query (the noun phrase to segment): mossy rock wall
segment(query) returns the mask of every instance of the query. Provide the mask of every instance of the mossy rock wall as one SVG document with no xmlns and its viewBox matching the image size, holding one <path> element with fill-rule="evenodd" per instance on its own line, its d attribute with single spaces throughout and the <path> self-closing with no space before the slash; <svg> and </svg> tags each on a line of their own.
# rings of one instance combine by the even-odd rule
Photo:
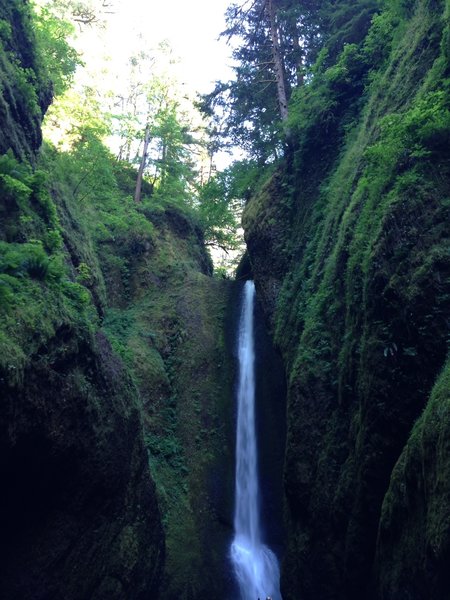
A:
<svg viewBox="0 0 450 600">
<path fill-rule="evenodd" d="M 260 489 L 260 507 L 263 538 L 265 542 L 280 559 L 284 555 L 286 534 L 283 519 L 283 471 L 286 435 L 286 386 L 284 366 L 279 353 L 274 349 L 272 340 L 269 334 L 264 314 L 257 296 L 255 305 L 254 324 L 255 348 L 255 405 L 259 479 Z"/>
<path fill-rule="evenodd" d="M 5 501 L 5 514 L 11 516 L 11 507 L 24 508 L 19 496 L 42 477 L 37 502 L 21 531 L 22 545 L 13 543 L 13 532 L 5 540 L 5 589 L 27 598 L 37 577 L 53 597 L 138 598 L 154 595 L 163 598 L 219 598 L 234 586 L 227 553 L 232 535 L 234 441 L 233 398 L 234 363 L 232 358 L 228 308 L 233 305 L 234 283 L 211 277 L 212 263 L 204 248 L 201 230 L 187 210 L 172 204 L 136 203 L 118 193 L 94 204 L 80 203 L 71 191 L 73 184 L 70 173 L 49 181 L 50 194 L 43 178 L 8 155 L 0 166 L 24 181 L 9 175 L 7 191 L 17 210 L 4 212 L 7 234 L 1 244 L 0 300 L 8 313 L 0 334 L 6 403 L 1 421 L 4 428 L 2 472 L 12 491 Z M 12 484 L 14 470 L 22 468 L 35 438 L 38 449 L 21 485 Z M 47 149 L 38 164 L 55 175 L 61 157 Z M 13 426 L 16 417 L 25 431 L 17 442 Z M 46 245 L 49 227 L 54 227 L 56 247 Z M 24 216 L 29 219 L 25 234 L 17 225 Z M 46 513 L 45 530 L 36 527 L 42 512 Z M 18 578 L 21 567 L 30 570 L 29 578 Z M 82 591 L 74 589 L 78 579 L 84 580 Z M 57 561 L 61 568 L 50 570 L 52 561 Z M 50 211 L 39 212 L 43 201 Z M 29 555 L 23 551 L 26 543 L 31 544 Z M 18 203 L 17 192 L 24 192 Z"/>
<path fill-rule="evenodd" d="M 209 260 L 202 249 L 201 233 L 183 212 L 170 208 L 146 213 L 155 225 L 154 235 L 146 251 L 128 255 L 127 269 L 120 274 L 106 255 L 113 258 L 114 248 L 102 248 L 104 274 L 110 290 L 110 305 L 105 314 L 104 327 L 107 334 L 126 361 L 140 391 L 144 417 L 144 430 L 151 470 L 156 482 L 166 535 L 167 557 L 161 599 L 224 597 L 233 586 L 228 554 L 232 531 L 234 421 L 232 409 L 234 366 L 231 355 L 228 307 L 234 294 L 233 282 L 211 278 Z"/>
<path fill-rule="evenodd" d="M 449 408 L 450 398 L 450 365 L 448 361 L 433 389 L 430 399 L 423 413 L 415 425 L 404 449 L 393 471 L 389 488 L 383 501 L 377 547 L 375 597 L 390 599 L 429 597 L 434 598 L 446 598 L 450 589 L 450 577 L 447 567 L 450 556 L 450 466 L 449 462 L 450 452 L 449 444 L 450 436 Z"/>
<path fill-rule="evenodd" d="M 292 131 L 298 138 L 285 164 L 247 205 L 243 219 L 249 255 L 258 290 L 276 342 L 282 352 L 288 375 L 287 442 L 284 476 L 288 541 L 282 571 L 283 598 L 358 600 L 367 597 L 386 598 L 422 599 L 425 586 L 432 582 L 436 600 L 444 600 L 449 592 L 443 562 L 447 555 L 445 518 L 433 521 L 434 535 L 439 541 L 426 556 L 420 532 L 427 529 L 426 519 L 446 493 L 430 487 L 421 507 L 413 508 L 413 485 L 408 485 L 404 450 L 409 438 L 418 460 L 439 453 L 439 435 L 430 418 L 421 422 L 431 447 L 421 450 L 414 443 L 414 424 L 423 412 L 447 354 L 450 289 L 448 186 L 449 182 L 448 3 L 419 1 L 399 12 L 394 4 L 380 12 L 365 40 L 346 46 L 333 64 L 303 92 L 308 101 L 297 114 L 301 127 Z M 313 109 L 328 93 L 333 99 L 333 118 Z M 377 32 L 382 31 L 383 51 L 373 58 Z M 445 478 L 445 465 L 441 459 L 437 479 Z M 411 531 L 406 524 L 416 516 L 421 520 Z M 408 596 L 400 594 L 409 572 Z M 390 519 L 390 507 L 405 506 Z M 406 543 L 411 554 L 403 567 Z"/>
<path fill-rule="evenodd" d="M 85 225 L 64 209 L 63 194 L 56 194 L 56 182 L 52 180 L 53 196 L 49 193 L 46 169 L 34 169 L 41 140 L 41 120 L 51 98 L 49 82 L 42 76 L 33 33 L 30 3 L 17 0 L 0 4 L 0 262 L 0 477 L 2 484 L 0 506 L 2 534 L 0 542 L 0 586 L 2 597 L 14 599 L 143 599 L 157 595 L 161 583 L 165 552 L 164 535 L 155 487 L 149 472 L 139 394 L 129 372 L 99 327 L 99 317 L 106 302 L 105 287 L 99 267 L 88 277 L 91 291 L 84 286 L 79 257 L 87 264 L 94 256 L 93 244 Z M 62 228 L 62 216 L 66 217 L 68 233 Z"/>
<path fill-rule="evenodd" d="M 164 561 L 164 537 L 155 488 L 149 472 L 139 394 L 128 370 L 100 330 L 99 314 L 91 298 L 104 298 L 104 283 L 98 268 L 98 288 L 92 276 L 92 294 L 80 282 L 78 264 L 62 242 L 72 235 L 67 229 L 63 236 L 57 209 L 62 216 L 64 203 L 57 204 L 48 191 L 43 174 L 7 155 L 0 157 L 1 172 L 0 305 L 2 313 L 0 332 L 0 391 L 2 400 L 0 410 L 0 475 L 4 488 L 0 503 L 2 524 L 0 586 L 7 598 L 145 598 L 158 592 Z M 73 221 L 73 230 L 78 232 L 79 251 L 86 261 L 92 255 L 92 244 L 82 222 Z"/>
<path fill-rule="evenodd" d="M 0 158 L 6 199 L 14 205 L 15 211 L 1 210 L 5 225 L 0 258 L 0 301 L 6 316 L 0 332 L 2 379 L 6 400 L 1 417 L 4 460 L 0 466 L 10 493 L 5 498 L 4 513 L 11 525 L 1 550 L 5 557 L 4 586 L 13 596 L 30 598 L 36 582 L 53 597 L 140 598 L 152 595 L 164 598 L 218 598 L 234 587 L 227 553 L 232 533 L 234 419 L 232 398 L 234 376 L 228 310 L 235 292 L 232 282 L 211 277 L 212 264 L 203 244 L 202 233 L 190 212 L 170 203 L 137 205 L 119 189 L 94 203 L 82 202 L 75 196 L 69 158 L 47 148 L 40 158 L 38 172 L 8 156 Z M 30 513 L 20 528 L 20 544 L 13 536 L 19 518 L 13 509 Z M 36 484 L 36 505 L 21 499 Z M 14 482 L 16 470 L 24 470 L 23 483 Z M 34 444 L 37 452 L 26 469 L 25 464 Z M 19 578 L 21 568 L 29 571 L 29 577 Z M 47 184 L 44 172 L 53 174 Z M 49 568 L 57 560 L 58 568 Z"/>
<path fill-rule="evenodd" d="M 41 123 L 43 116 L 51 101 L 51 83 L 44 74 L 37 52 L 31 18 L 31 6 L 24 0 L 1 1 L 0 8 L 0 124 L 0 155 L 11 149 L 17 157 L 33 159 L 42 142 Z"/>
<path fill-rule="evenodd" d="M 94 339 L 66 323 L 56 330 L 55 335 L 29 354 L 19 381 L 12 382 L 7 368 L 0 371 L 2 404 L 0 414 L 0 470 L 2 482 L 1 517 L 2 528 L 0 586 L 5 597 L 27 599 L 47 598 L 144 599 L 158 592 L 164 558 L 164 541 L 154 485 L 149 475 L 136 392 L 119 359 L 113 354 L 106 338 L 99 333 Z"/>
</svg>

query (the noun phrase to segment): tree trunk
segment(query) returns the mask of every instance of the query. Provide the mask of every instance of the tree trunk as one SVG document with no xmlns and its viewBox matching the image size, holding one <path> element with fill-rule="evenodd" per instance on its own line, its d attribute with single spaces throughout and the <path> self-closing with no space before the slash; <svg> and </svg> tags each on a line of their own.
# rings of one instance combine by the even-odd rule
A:
<svg viewBox="0 0 450 600">
<path fill-rule="evenodd" d="M 276 20 L 276 11 L 272 0 L 266 0 L 266 11 L 269 24 L 272 46 L 272 53 L 276 79 L 277 87 L 277 94 L 280 112 L 282 121 L 286 121 L 288 117 L 288 109 L 286 87 L 283 60 L 280 47 L 278 27 Z"/>
<path fill-rule="evenodd" d="M 147 156 L 148 148 L 150 140 L 150 129 L 148 123 L 147 123 L 145 131 L 144 144 L 143 153 L 138 172 L 137 178 L 134 199 L 138 204 L 141 200 L 141 195 L 143 175 L 147 160 Z"/>
<path fill-rule="evenodd" d="M 295 31 L 293 34 L 293 40 L 295 52 L 296 60 L 296 65 L 297 85 L 298 87 L 302 86 L 304 82 L 303 67 L 303 50 L 301 46 L 299 35 Z"/>
</svg>

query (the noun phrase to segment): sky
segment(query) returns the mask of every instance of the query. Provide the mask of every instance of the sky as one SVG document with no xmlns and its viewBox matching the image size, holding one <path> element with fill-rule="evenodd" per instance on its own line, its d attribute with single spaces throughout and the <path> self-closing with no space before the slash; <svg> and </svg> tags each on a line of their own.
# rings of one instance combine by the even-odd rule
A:
<svg viewBox="0 0 450 600">
<path fill-rule="evenodd" d="M 95 52 L 99 52 L 99 44 L 103 45 L 103 52 L 111 56 L 111 63 L 115 69 L 125 68 L 120 66 L 135 49 L 143 49 L 149 51 L 161 42 L 167 40 L 172 48 L 175 56 L 181 60 L 175 68 L 178 79 L 192 92 L 197 91 L 203 93 L 211 91 L 216 80 L 232 78 L 230 49 L 223 40 L 216 40 L 225 26 L 224 12 L 232 0 L 114 0 L 114 13 L 108 17 L 108 26 L 101 36 L 93 32 L 97 39 L 90 42 Z"/>
</svg>

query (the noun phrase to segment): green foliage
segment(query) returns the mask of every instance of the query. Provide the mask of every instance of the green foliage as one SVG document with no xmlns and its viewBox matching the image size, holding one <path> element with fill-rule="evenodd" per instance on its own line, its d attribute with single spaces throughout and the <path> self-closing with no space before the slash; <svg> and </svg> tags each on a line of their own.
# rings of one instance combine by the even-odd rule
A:
<svg viewBox="0 0 450 600">
<path fill-rule="evenodd" d="M 71 85 L 76 68 L 81 64 L 80 56 L 68 41 L 74 32 L 74 26 L 63 20 L 53 13 L 49 6 L 36 7 L 34 18 L 34 28 L 36 39 L 36 47 L 41 70 L 52 83 L 52 91 L 55 96 L 59 96 Z"/>
<path fill-rule="evenodd" d="M 0 306 L 1 310 L 6 312 L 13 304 L 14 298 L 14 294 L 15 288 L 18 282 L 16 278 L 5 274 L 0 274 Z"/>
<path fill-rule="evenodd" d="M 291 98 L 289 124 L 295 137 L 297 148 L 296 159 L 309 153 L 315 154 L 334 148 L 335 152 L 339 151 L 339 142 L 345 132 L 354 126 L 361 107 L 361 96 L 370 83 L 373 75 L 383 64 L 388 57 L 393 28 L 392 18 L 389 12 L 374 17 L 367 36 L 357 44 L 346 43 L 333 65 L 329 61 L 331 55 L 327 45 L 321 52 L 311 71 L 311 79 L 308 84 L 294 91 Z M 298 169 L 303 166 L 298 162 Z"/>
<path fill-rule="evenodd" d="M 110 116 L 103 109 L 96 89 L 85 84 L 79 92 L 69 88 L 62 96 L 57 98 L 47 112 L 44 124 L 44 136 L 57 147 L 65 151 L 69 150 L 81 152 L 85 151 L 90 155 L 93 151 L 92 145 L 98 144 L 97 152 L 101 149 L 103 139 L 111 133 L 111 123 Z M 103 147 L 104 152 L 107 149 Z"/>
<path fill-rule="evenodd" d="M 333 0 L 329 0 L 324 2 L 319 11 L 321 22 L 321 31 L 323 34 L 322 42 L 327 49 L 327 66 L 330 66 L 337 61 L 339 56 L 348 44 L 354 44 L 359 45 L 364 39 L 370 26 L 372 18 L 378 9 L 380 4 L 379 0 L 341 0 L 337 2 Z"/>
<path fill-rule="evenodd" d="M 84 312 L 87 308 L 91 308 L 90 304 L 91 302 L 91 297 L 89 291 L 82 285 L 78 283 L 69 281 L 65 281 L 63 287 L 63 292 L 65 296 L 69 301 L 73 308 L 77 311 Z"/>
<path fill-rule="evenodd" d="M 19 180 L 7 174 L 0 174 L 0 188 L 5 204 L 13 205 L 25 211 L 31 194 L 31 188 L 30 188 Z"/>
<path fill-rule="evenodd" d="M 163 199 L 183 205 L 192 205 L 197 175 L 192 156 L 194 152 L 199 152 L 200 143 L 192 134 L 192 127 L 186 114 L 181 113 L 178 101 L 171 96 L 172 90 L 163 82 L 157 80 L 152 83 L 148 96 L 149 108 L 149 120 L 148 124 L 150 139 L 150 154 L 148 170 L 152 177 L 154 188 L 154 194 L 157 200 Z"/>
<path fill-rule="evenodd" d="M 2 202 L 0 206 L 0 217 L 3 222 L 3 234 L 8 241 L 15 242 L 39 242 L 50 254 L 55 252 L 61 248 L 62 244 L 59 221 L 56 210 L 55 204 L 50 195 L 48 190 L 46 174 L 40 170 L 32 171 L 28 165 L 19 161 L 10 152 L 0 157 L 0 190 L 2 197 Z"/>
<path fill-rule="evenodd" d="M 39 8 L 17 0 L 13 0 L 0 7 L 0 73 L 2 92 L 0 103 L 0 115 L 3 138 L 0 144 L 0 153 L 6 152 L 10 147 L 16 156 L 32 158 L 41 143 L 40 123 L 54 93 L 59 94 L 69 85 L 76 67 L 79 62 L 76 54 L 67 41 L 71 28 L 55 17 L 45 8 Z"/>
<path fill-rule="evenodd" d="M 233 38 L 234 78 L 227 82 L 218 82 L 212 93 L 203 97 L 202 108 L 209 115 L 215 114 L 213 126 L 220 141 L 238 146 L 261 165 L 272 162 L 283 154 L 284 138 L 278 99 L 271 24 L 265 0 L 257 0 L 251 3 L 232 3 L 226 11 L 226 29 L 222 34 L 228 41 Z M 292 0 L 273 2 L 276 15 L 276 26 L 278 30 L 282 68 L 285 74 L 285 84 L 288 97 L 291 90 L 302 82 L 304 69 L 311 61 L 323 36 L 319 6 L 314 2 L 296 2 Z"/>
<path fill-rule="evenodd" d="M 177 107 L 174 102 L 167 100 L 164 106 L 158 111 L 154 117 L 154 123 L 151 129 L 151 135 L 156 138 L 160 151 L 160 157 L 155 161 L 158 166 L 161 180 L 161 185 L 164 185 L 164 180 L 170 177 L 173 171 L 180 163 L 185 162 L 180 159 L 185 158 L 185 146 L 192 141 L 186 127 L 181 123 L 177 114 Z"/>
<path fill-rule="evenodd" d="M 0 173 L 5 174 L 16 177 L 19 180 L 25 183 L 28 182 L 31 176 L 31 169 L 28 163 L 17 160 L 14 156 L 13 152 L 10 149 L 8 152 L 0 156 Z"/>
<path fill-rule="evenodd" d="M 67 258 L 62 240 L 61 227 L 54 200 L 49 192 L 46 166 L 33 170 L 30 165 L 17 159 L 10 152 L 0 157 L 0 217 L 2 224 L 2 233 L 0 241 L 0 306 L 5 315 L 0 334 L 2 351 L 9 348 L 4 357 L 16 357 L 9 359 L 11 377 L 19 377 L 26 356 L 55 332 L 63 322 L 73 327 L 90 329 L 95 321 L 90 294 L 86 288 L 68 280 Z"/>
<path fill-rule="evenodd" d="M 39 215 L 49 227 L 57 228 L 59 224 L 56 207 L 54 202 L 49 194 L 47 176 L 45 172 L 41 170 L 35 170 L 33 173 L 33 177 L 31 183 L 32 194 L 30 199 L 33 205 L 37 207 L 37 212 Z M 55 239 L 55 248 L 58 244 Z M 50 234 L 54 236 L 56 234 Z"/>
<path fill-rule="evenodd" d="M 227 11 L 227 28 L 222 35 L 234 40 L 235 78 L 227 82 L 218 82 L 214 91 L 203 97 L 201 106 L 207 115 L 214 115 L 212 127 L 219 139 L 233 143 L 243 149 L 262 165 L 275 161 L 284 154 L 284 137 L 285 129 L 280 126 L 280 116 L 277 98 L 277 85 L 270 24 L 267 17 L 267 3 L 261 0 L 252 3 L 232 4 Z M 292 97 L 295 106 L 299 95 L 304 97 L 306 106 L 308 93 L 303 91 L 311 83 L 311 76 L 317 74 L 321 68 L 331 68 L 340 72 L 327 74 L 347 84 L 350 76 L 354 80 L 361 75 L 361 67 L 344 64 L 351 46 L 359 47 L 370 26 L 371 20 L 378 7 L 377 0 L 310 2 L 296 2 L 292 0 L 275 1 L 276 25 L 279 31 L 280 47 L 288 99 Z M 334 107 L 335 99 L 326 97 L 323 102 L 326 118 Z M 389 32 L 380 22 L 378 38 Z M 374 54 L 377 50 L 381 56 L 382 48 L 372 42 Z M 289 136 L 291 149 L 296 143 L 295 136 Z M 321 108 L 318 100 L 311 113 L 318 114 L 316 110 Z M 317 86 L 317 95 L 322 96 L 325 90 Z M 340 69 L 336 63 L 336 58 L 342 54 Z"/>
<path fill-rule="evenodd" d="M 35 74 L 32 69 L 22 67 L 20 61 L 11 55 L 11 62 L 14 66 L 14 81 L 15 87 L 23 102 L 23 109 L 32 117 L 40 118 L 42 114 L 35 82 Z"/>
<path fill-rule="evenodd" d="M 435 92 L 430 92 L 420 99 L 405 113 L 388 115 L 380 123 L 380 137 L 377 143 L 368 148 L 365 155 L 368 161 L 374 168 L 386 170 L 391 166 L 400 163 L 404 167 L 411 167 L 415 163 L 427 161 L 442 160 L 450 147 L 450 100 L 447 90 L 440 90 Z"/>
<path fill-rule="evenodd" d="M 0 241 L 0 272 L 6 273 L 20 278 L 26 274 L 33 278 L 43 280 L 47 278 L 49 274 L 50 261 L 43 248 L 41 243 L 9 244 Z"/>
<path fill-rule="evenodd" d="M 364 58 L 372 70 L 379 69 L 388 58 L 392 47 L 392 40 L 395 29 L 398 24 L 398 20 L 394 18 L 391 11 L 386 11 L 374 16 L 372 20 L 372 24 L 364 40 L 363 49 Z"/>
<path fill-rule="evenodd" d="M 45 235 L 44 233 L 43 242 L 44 246 L 46 250 L 50 253 L 54 253 L 59 250 L 61 250 L 63 245 L 63 241 L 61 233 L 59 229 L 49 229 Z"/>
<path fill-rule="evenodd" d="M 186 470 L 182 451 L 182 447 L 179 441 L 176 437 L 166 435 L 160 436 L 148 433 L 145 438 L 146 444 L 151 455 L 157 459 L 163 460 L 169 464 L 172 468 Z"/>
<path fill-rule="evenodd" d="M 83 285 L 92 284 L 92 271 L 89 265 L 83 262 L 81 262 L 77 267 L 77 282 Z"/>
<path fill-rule="evenodd" d="M 213 246 L 217 246 L 228 250 L 233 249 L 237 246 L 237 241 L 236 234 L 238 225 L 237 221 L 237 217 L 239 213 L 239 206 L 237 203 L 237 198 L 233 193 L 232 184 L 233 186 L 232 176 L 229 171 L 225 171 L 211 178 L 205 185 L 200 188 L 197 211 L 198 217 L 203 229 L 206 243 Z"/>
<path fill-rule="evenodd" d="M 106 201 L 117 192 L 117 186 L 113 170 L 113 158 L 111 154 L 102 142 L 97 126 L 91 126 L 88 121 L 84 126 L 76 130 L 73 146 L 70 150 L 60 153 L 54 167 L 61 175 L 63 170 L 67 170 L 66 179 L 71 187 L 71 193 L 78 202 Z"/>
<path fill-rule="evenodd" d="M 26 55 L 26 51 L 16 38 L 21 36 L 23 45 L 28 43 L 28 36 L 24 36 L 23 29 L 17 32 L 17 28 L 29 15 L 28 8 L 21 7 L 16 22 L 12 17 L 12 11 L 17 6 L 5 6 L 0 8 L 0 19 L 2 35 L 0 35 L 0 70 L 1 86 L 0 113 L 2 133 L 2 139 L 0 143 L 0 153 L 6 152 L 9 148 L 13 148 L 17 155 L 31 153 L 32 139 L 36 133 L 37 123 L 41 114 L 38 98 L 37 86 L 33 85 L 37 75 L 30 67 L 33 63 L 33 59 Z M 18 123 L 21 118 L 27 126 L 27 135 L 23 134 Z"/>
<path fill-rule="evenodd" d="M 10 42 L 12 37 L 12 28 L 11 23 L 1 18 L 0 23 L 0 40 L 3 42 Z"/>
</svg>

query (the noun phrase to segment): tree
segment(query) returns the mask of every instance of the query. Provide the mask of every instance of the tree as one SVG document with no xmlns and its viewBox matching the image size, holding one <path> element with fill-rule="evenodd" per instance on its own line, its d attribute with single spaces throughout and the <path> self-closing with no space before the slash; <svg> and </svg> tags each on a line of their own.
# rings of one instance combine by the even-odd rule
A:
<svg viewBox="0 0 450 600">
<path fill-rule="evenodd" d="M 154 170 L 154 176 L 155 188 L 158 195 L 178 201 L 184 201 L 190 205 L 196 179 L 196 173 L 192 156 L 199 143 L 194 137 L 188 119 L 179 110 L 179 106 L 176 100 L 168 96 L 164 101 L 159 110 L 154 116 L 154 122 L 152 130 L 153 145 L 156 153 L 151 163 Z"/>
<path fill-rule="evenodd" d="M 235 250 L 240 246 L 237 234 L 238 224 L 243 205 L 242 190 L 238 183 L 239 177 L 239 164 L 235 162 L 235 165 L 211 177 L 199 190 L 197 205 L 197 211 L 204 231 L 205 243 L 208 246 L 221 249 L 226 253 Z"/>
<path fill-rule="evenodd" d="M 41 67 L 51 81 L 53 95 L 58 96 L 70 87 L 77 67 L 82 62 L 78 53 L 68 41 L 73 33 L 73 26 L 67 21 L 61 18 L 48 8 L 36 6 L 33 22 L 36 39 L 36 45 Z"/>
<path fill-rule="evenodd" d="M 192 124 L 189 111 L 182 108 L 180 96 L 175 82 L 166 76 L 160 77 L 155 75 L 141 88 L 146 91 L 139 101 L 139 108 L 136 112 L 135 117 L 137 135 L 129 142 L 136 150 L 136 155 L 132 162 L 139 163 L 135 199 L 139 201 L 140 193 L 139 189 L 144 175 L 151 179 L 155 195 L 190 204 L 197 184 L 197 171 L 193 164 L 205 153 L 204 143 L 199 132 Z"/>
<path fill-rule="evenodd" d="M 234 40 L 235 45 L 232 55 L 236 62 L 235 79 L 227 82 L 218 82 L 213 92 L 203 97 L 201 105 L 203 110 L 214 118 L 212 127 L 220 132 L 222 138 L 228 138 L 231 143 L 244 148 L 251 157 L 261 164 L 273 161 L 282 153 L 287 129 L 285 125 L 280 127 L 280 122 L 286 122 L 288 115 L 288 104 L 292 88 L 304 83 L 304 70 L 315 55 L 320 39 L 320 7 L 322 3 L 317 0 L 248 0 L 240 4 L 231 4 L 226 13 L 227 29 L 222 33 L 229 41 Z M 221 126 L 221 119 L 228 124 L 225 128 Z"/>
<path fill-rule="evenodd" d="M 138 172 L 135 191 L 134 198 L 135 202 L 141 202 L 141 196 L 142 184 L 144 172 L 146 166 L 148 154 L 148 148 L 150 141 L 150 127 L 148 123 L 147 123 L 145 131 L 144 140 L 144 145 L 143 152 L 139 167 Z"/>
<path fill-rule="evenodd" d="M 278 25 L 277 12 L 275 7 L 274 0 L 265 0 L 265 10 L 270 31 L 271 48 L 273 60 L 273 66 L 277 89 L 277 95 L 281 120 L 286 121 L 288 117 L 288 106 L 287 93 L 286 89 L 287 85 L 285 73 L 284 60 L 281 50 Z"/>
<path fill-rule="evenodd" d="M 148 97 L 155 78 L 153 72 L 156 62 L 155 54 L 142 50 L 130 56 L 128 61 L 127 78 L 121 77 L 121 92 L 115 96 L 112 108 L 114 126 L 114 135 L 118 140 L 117 159 L 131 161 L 137 159 L 138 149 L 136 143 L 145 128 L 149 118 L 149 111 L 155 110 Z"/>
</svg>

